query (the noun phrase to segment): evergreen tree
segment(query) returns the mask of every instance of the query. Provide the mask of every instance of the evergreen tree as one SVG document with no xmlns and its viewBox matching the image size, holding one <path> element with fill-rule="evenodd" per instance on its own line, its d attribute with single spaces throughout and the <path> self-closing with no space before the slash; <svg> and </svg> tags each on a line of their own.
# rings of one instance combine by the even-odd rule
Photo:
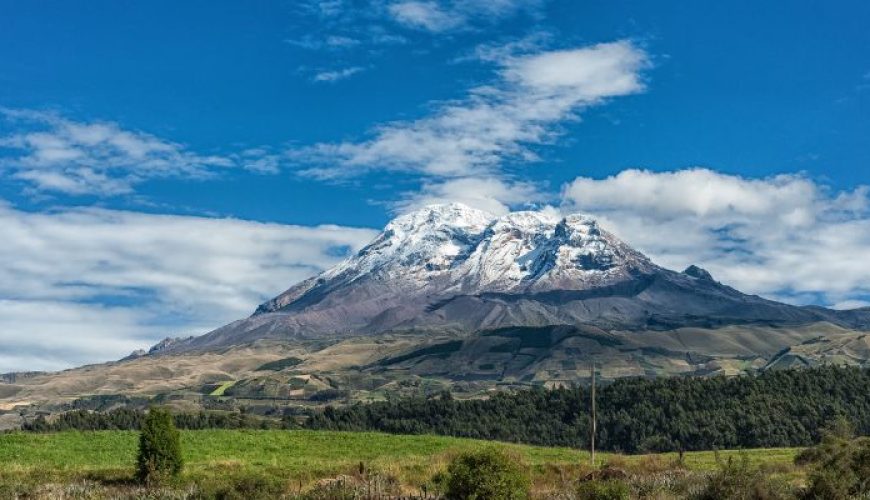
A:
<svg viewBox="0 0 870 500">
<path fill-rule="evenodd" d="M 171 414 L 165 408 L 152 407 L 145 418 L 141 429 L 137 462 L 137 477 L 143 484 L 152 484 L 161 482 L 179 474 L 183 465 L 179 433 L 175 427 Z"/>
</svg>

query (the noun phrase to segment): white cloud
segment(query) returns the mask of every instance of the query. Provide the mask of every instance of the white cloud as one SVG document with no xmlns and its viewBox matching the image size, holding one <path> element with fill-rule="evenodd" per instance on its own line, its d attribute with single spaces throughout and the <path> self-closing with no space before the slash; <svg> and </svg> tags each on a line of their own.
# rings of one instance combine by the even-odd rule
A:
<svg viewBox="0 0 870 500">
<path fill-rule="evenodd" d="M 820 197 L 819 186 L 811 180 L 799 175 L 782 175 L 764 179 L 749 179 L 724 174 L 707 169 L 696 168 L 678 171 L 657 173 L 645 170 L 625 170 L 614 176 L 601 180 L 586 178 L 577 178 L 567 187 L 565 193 L 569 198 L 589 206 L 596 206 L 604 209 L 619 208 L 630 208 L 641 210 L 655 209 L 653 213 L 660 218 L 687 215 L 714 217 L 724 215 L 753 215 L 776 216 L 787 222 L 802 223 L 809 214 L 805 212 Z M 630 196 L 612 197 L 616 193 L 626 193 Z M 859 204 L 851 207 L 857 209 L 865 208 Z"/>
<path fill-rule="evenodd" d="M 162 335 L 174 334 L 175 330 L 166 331 L 166 327 L 148 325 L 149 312 L 126 307 L 106 307 L 96 304 L 68 302 L 53 300 L 0 300 L 0 340 L 3 346 L 0 356 L 0 372 L 43 370 L 58 370 L 96 361 L 114 360 L 150 344 Z M 159 311 L 151 311 L 155 316 Z"/>
<path fill-rule="evenodd" d="M 870 295 L 870 262 L 863 258 L 870 246 L 870 197 L 866 185 L 851 191 L 834 191 L 802 175 L 782 175 L 761 179 L 751 179 L 698 168 L 660 173 L 642 170 L 627 170 L 606 179 L 579 178 L 564 187 L 564 210 L 583 210 L 597 215 L 604 225 L 667 267 L 680 269 L 694 263 L 709 269 L 716 278 L 743 291 L 794 302 L 817 301 L 843 306 Z"/>
<path fill-rule="evenodd" d="M 476 29 L 516 15 L 522 11 L 536 16 L 545 0 L 371 0 L 359 2 L 345 0 L 309 1 L 301 3 L 300 16 L 315 16 L 319 21 L 318 26 L 335 32 L 325 37 L 305 37 L 287 42 L 304 48 L 315 49 L 345 46 L 341 43 L 329 44 L 330 38 L 335 36 L 347 37 L 347 33 L 354 33 L 352 39 L 358 42 L 381 43 L 392 43 L 405 40 L 401 36 L 386 31 L 384 21 L 392 21 L 400 27 L 434 33 L 442 33 L 453 30 Z M 382 31 L 386 38 L 371 36 L 378 31 Z"/>
<path fill-rule="evenodd" d="M 475 208 L 499 215 L 507 213 L 513 208 L 523 208 L 536 207 L 548 197 L 540 191 L 536 184 L 525 182 L 513 182 L 493 177 L 487 178 L 467 178 L 450 179 L 442 182 L 424 183 L 420 191 L 406 194 L 403 199 L 394 206 L 402 212 L 411 210 L 434 204 L 459 202 Z"/>
<path fill-rule="evenodd" d="M 0 139 L 0 151 L 7 150 L 7 155 L 0 160 L 0 171 L 6 170 L 14 178 L 25 182 L 37 190 L 59 192 L 74 195 L 92 194 L 101 195 L 117 195 L 131 192 L 135 185 L 147 179 L 172 177 L 207 178 L 219 170 L 235 166 L 232 159 L 216 155 L 200 155 L 189 150 L 182 145 L 142 132 L 122 129 L 118 124 L 110 122 L 94 122 L 84 123 L 72 121 L 53 113 L 4 109 L 0 113 L 10 122 L 20 126 L 17 131 Z"/>
<path fill-rule="evenodd" d="M 640 73 L 649 64 L 646 53 L 626 40 L 577 49 L 518 56 L 508 56 L 501 60 L 500 80 L 493 85 L 473 88 L 466 99 L 437 104 L 432 115 L 417 120 L 387 123 L 377 128 L 370 140 L 359 142 L 323 143 L 291 152 L 294 159 L 312 166 L 302 173 L 320 178 L 333 178 L 357 175 L 371 169 L 409 171 L 436 177 L 459 177 L 489 175 L 497 172 L 502 162 L 509 159 L 534 160 L 536 156 L 529 146 L 547 143 L 556 135 L 558 123 L 578 118 L 578 112 L 607 98 L 641 92 L 644 88 Z"/>
<path fill-rule="evenodd" d="M 482 61 L 489 62 L 501 62 L 525 54 L 542 51 L 545 47 L 553 41 L 554 35 L 547 31 L 537 31 L 523 37 L 506 43 L 485 43 L 477 45 L 468 54 L 455 58 L 454 62 Z"/>
<path fill-rule="evenodd" d="M 325 42 L 328 46 L 333 47 L 352 47 L 360 44 L 360 41 L 354 38 L 338 35 L 331 35 L 326 38 Z"/>
<path fill-rule="evenodd" d="M 647 55 L 629 42 L 622 41 L 577 49 L 546 52 L 528 57 L 520 57 L 510 60 L 505 71 L 507 78 L 552 99 L 562 99 L 566 101 L 562 106 L 572 106 L 576 103 L 595 102 L 603 98 L 633 94 L 645 89 L 639 77 L 639 71 L 647 64 Z"/>
<path fill-rule="evenodd" d="M 467 27 L 469 24 L 491 22 L 514 15 L 521 10 L 535 11 L 543 2 L 539 0 L 464 0 L 460 1 L 412 0 L 401 0 L 388 5 L 388 12 L 396 21 L 405 26 L 437 33 Z"/>
<path fill-rule="evenodd" d="M 239 166 L 251 172 L 262 174 L 276 174 L 280 171 L 281 163 L 281 155 L 272 152 L 271 148 L 265 147 L 256 147 L 244 150 L 231 156 L 234 162 Z"/>
<path fill-rule="evenodd" d="M 99 194 L 104 195 L 118 195 L 132 192 L 132 187 L 127 179 L 114 179 L 105 174 L 88 167 L 81 167 L 59 170 L 22 170 L 14 174 L 13 178 L 24 181 L 36 186 L 38 190 L 58 192 L 74 195 Z"/>
<path fill-rule="evenodd" d="M 347 49 L 355 47 L 363 43 L 360 39 L 342 35 L 328 35 L 323 38 L 319 38 L 311 35 L 307 35 L 297 39 L 285 39 L 285 43 L 301 48 L 310 50 L 329 49 Z"/>
<path fill-rule="evenodd" d="M 90 209 L 72 209 L 49 213 L 29 213 L 0 204 L 0 296 L 0 372 L 21 369 L 55 369 L 89 362 L 115 359 L 163 337 L 200 333 L 251 313 L 258 303 L 343 258 L 346 253 L 362 246 L 376 234 L 373 230 L 331 226 L 307 227 L 257 223 L 248 221 Z"/>
<path fill-rule="evenodd" d="M 365 68 L 357 66 L 335 70 L 320 72 L 314 75 L 313 80 L 316 82 L 334 82 L 348 78 L 364 70 Z"/>
<path fill-rule="evenodd" d="M 424 29 L 435 32 L 440 32 L 455 28 L 465 23 L 465 18 L 457 12 L 445 10 L 435 1 L 405 1 L 389 5 L 389 12 L 397 21 L 408 26 Z"/>
<path fill-rule="evenodd" d="M 836 303 L 831 306 L 834 309 L 841 310 L 845 310 L 870 307 L 870 301 L 864 300 L 852 299 Z"/>
</svg>

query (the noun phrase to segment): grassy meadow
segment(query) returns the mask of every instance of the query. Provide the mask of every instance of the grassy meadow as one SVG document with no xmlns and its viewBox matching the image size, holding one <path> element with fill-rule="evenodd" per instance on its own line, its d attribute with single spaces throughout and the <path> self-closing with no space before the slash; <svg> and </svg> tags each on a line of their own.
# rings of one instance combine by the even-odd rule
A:
<svg viewBox="0 0 870 500">
<path fill-rule="evenodd" d="M 369 481 L 396 494 L 420 495 L 431 489 L 431 483 L 456 454 L 489 446 L 501 447 L 530 466 L 535 491 L 543 496 L 590 472 L 589 453 L 579 450 L 518 445 L 436 436 L 402 436 L 374 433 L 262 430 L 199 430 L 181 432 L 185 466 L 183 474 L 167 489 L 161 490 L 157 498 L 233 497 L 235 493 L 247 498 L 278 495 L 298 496 L 339 478 Z M 101 431 L 97 432 L 13 433 L 0 435 L 0 498 L 26 496 L 64 498 L 98 498 L 130 495 L 154 498 L 155 492 L 143 493 L 132 481 L 138 433 L 130 431 Z M 799 472 L 792 465 L 797 448 L 718 452 L 719 461 L 731 456 L 745 455 L 753 465 L 773 469 L 798 478 Z M 597 461 L 628 470 L 656 471 L 672 468 L 678 459 L 676 454 L 625 456 L 604 453 L 598 455 Z M 685 454 L 681 469 L 701 474 L 718 468 L 715 452 L 691 452 Z M 77 493 L 63 496 L 72 487 Z"/>
</svg>

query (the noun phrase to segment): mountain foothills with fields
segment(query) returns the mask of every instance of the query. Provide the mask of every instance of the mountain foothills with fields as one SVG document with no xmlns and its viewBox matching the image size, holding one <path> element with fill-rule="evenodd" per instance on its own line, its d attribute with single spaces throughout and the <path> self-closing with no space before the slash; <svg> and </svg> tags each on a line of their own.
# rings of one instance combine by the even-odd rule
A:
<svg viewBox="0 0 870 500">
<path fill-rule="evenodd" d="M 303 405 L 383 399 L 387 395 L 433 394 L 445 390 L 472 397 L 496 388 L 553 387 L 587 383 L 593 361 L 604 380 L 635 376 L 736 374 L 826 364 L 865 366 L 870 358 L 870 308 L 837 311 L 814 306 L 798 307 L 740 293 L 694 265 L 679 273 L 659 266 L 584 215 L 561 215 L 554 211 L 526 211 L 497 216 L 459 204 L 430 206 L 394 219 L 371 243 L 337 266 L 296 285 L 258 307 L 253 315 L 201 336 L 164 340 L 147 352 L 141 350 L 120 361 L 51 373 L 6 374 L 0 383 L 0 410 L 29 407 L 46 410 L 84 399 L 163 397 L 182 407 L 218 406 L 227 399 L 274 406 Z M 7 413 L 0 418 L 8 426 L 20 419 Z"/>
</svg>

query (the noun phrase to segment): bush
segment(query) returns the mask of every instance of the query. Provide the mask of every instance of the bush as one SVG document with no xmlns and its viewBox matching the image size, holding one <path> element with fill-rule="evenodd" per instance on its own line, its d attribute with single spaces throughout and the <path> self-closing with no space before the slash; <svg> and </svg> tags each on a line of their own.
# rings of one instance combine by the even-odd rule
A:
<svg viewBox="0 0 870 500">
<path fill-rule="evenodd" d="M 225 486 L 217 490 L 212 496 L 219 500 L 266 500 L 281 497 L 284 492 L 285 486 L 281 480 L 274 478 L 253 474 L 232 479 L 230 486 Z M 211 499 L 212 495 L 209 491 L 204 496 Z"/>
<path fill-rule="evenodd" d="M 612 480 L 593 480 L 581 482 L 577 490 L 577 498 L 580 500 L 627 500 L 630 496 L 630 489 L 628 485 L 622 481 L 610 479 Z"/>
<path fill-rule="evenodd" d="M 839 471 L 829 468 L 820 468 L 811 473 L 808 486 L 804 493 L 803 497 L 807 499 L 833 500 L 851 498 L 850 491 L 856 479 L 851 473 L 844 474 Z"/>
<path fill-rule="evenodd" d="M 179 474 L 183 465 L 179 433 L 174 425 L 172 416 L 167 409 L 152 407 L 145 418 L 141 428 L 137 461 L 137 479 L 144 484 L 156 484 Z"/>
<path fill-rule="evenodd" d="M 773 478 L 764 474 L 757 468 L 751 467 L 748 457 L 742 453 L 738 461 L 730 457 L 724 461 L 719 462 L 719 470 L 708 477 L 707 483 L 696 498 L 700 500 L 773 500 L 794 498 L 794 492 L 790 484 L 778 478 Z"/>
<path fill-rule="evenodd" d="M 487 448 L 481 451 L 463 454 L 454 459 L 448 467 L 446 478 L 446 498 L 451 499 L 476 500 L 515 500 L 528 498 L 530 491 L 530 480 L 525 469 L 516 458 L 494 448 Z"/>
<path fill-rule="evenodd" d="M 851 438 L 848 433 L 826 432 L 820 444 L 801 453 L 796 460 L 799 464 L 811 465 L 808 485 L 803 497 L 810 499 L 834 499 L 852 497 L 865 497 L 870 495 L 870 438 Z"/>
</svg>

